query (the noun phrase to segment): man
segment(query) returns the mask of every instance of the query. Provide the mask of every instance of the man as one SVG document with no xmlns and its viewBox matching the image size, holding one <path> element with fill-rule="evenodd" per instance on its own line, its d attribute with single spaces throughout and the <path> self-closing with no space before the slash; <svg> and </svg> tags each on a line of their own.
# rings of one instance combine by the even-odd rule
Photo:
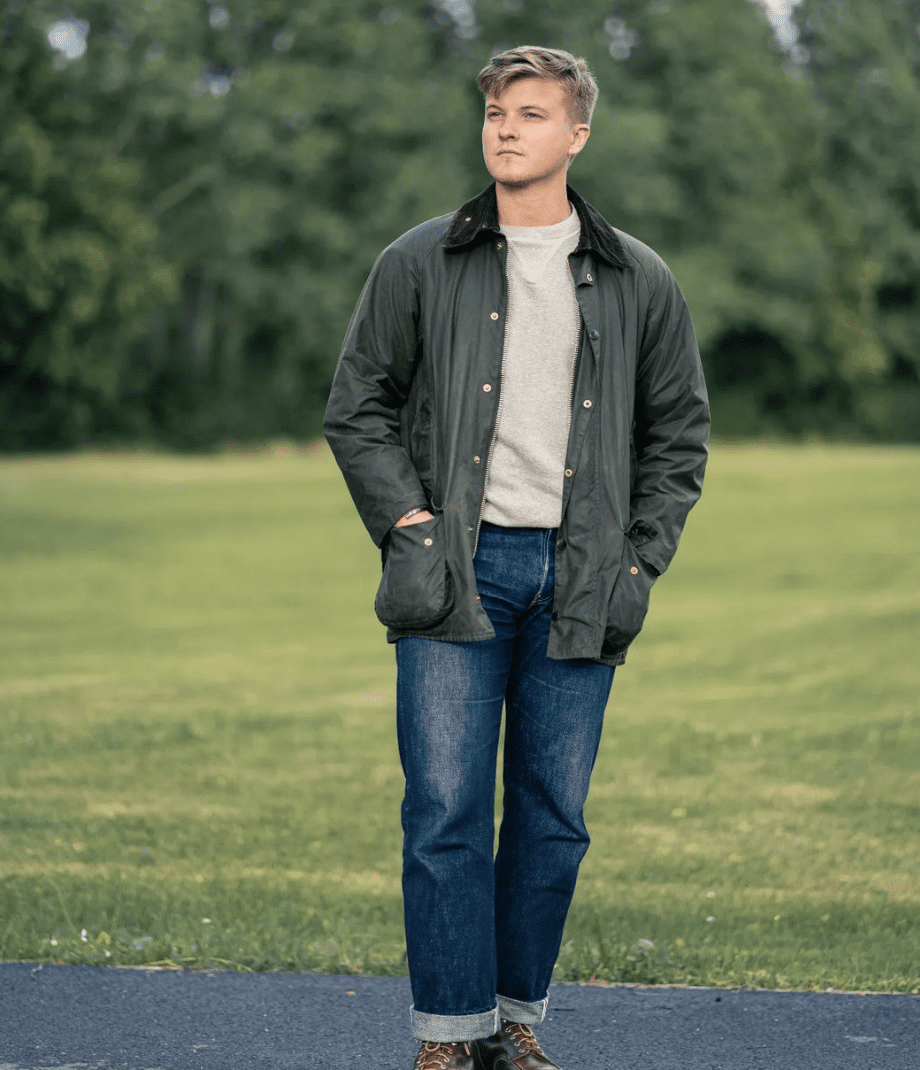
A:
<svg viewBox="0 0 920 1070">
<path fill-rule="evenodd" d="M 558 50 L 522 47 L 497 55 L 478 77 L 486 99 L 482 152 L 495 183 L 454 213 L 422 224 L 399 238 L 378 257 L 349 325 L 329 400 L 325 431 L 368 532 L 385 556 L 375 608 L 396 647 L 398 743 L 405 776 L 403 887 L 414 1035 L 421 1043 L 414 1070 L 549 1070 L 554 1067 L 530 1028 L 541 1020 L 579 865 L 589 842 L 582 815 L 613 674 L 643 622 L 653 581 L 671 562 L 687 513 L 700 495 L 709 409 L 689 313 L 671 273 L 651 249 L 613 228 L 566 184 L 567 168 L 588 140 L 597 87 L 584 61 Z M 495 766 L 503 705 L 506 717 L 503 814 L 493 859 Z"/>
</svg>

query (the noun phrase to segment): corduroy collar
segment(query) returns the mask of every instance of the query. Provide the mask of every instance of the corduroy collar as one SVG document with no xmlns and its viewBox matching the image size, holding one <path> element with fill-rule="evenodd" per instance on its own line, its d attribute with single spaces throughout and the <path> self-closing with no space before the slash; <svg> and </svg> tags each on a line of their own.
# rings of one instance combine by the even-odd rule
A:
<svg viewBox="0 0 920 1070">
<path fill-rule="evenodd" d="M 475 197 L 459 208 L 455 214 L 443 243 L 448 250 L 457 251 L 476 244 L 500 232 L 495 184 L 492 183 Z M 590 252 L 614 267 L 629 268 L 630 264 L 622 244 L 615 231 L 597 211 L 567 185 L 568 198 L 578 214 L 581 225 L 581 233 L 576 253 Z"/>
</svg>

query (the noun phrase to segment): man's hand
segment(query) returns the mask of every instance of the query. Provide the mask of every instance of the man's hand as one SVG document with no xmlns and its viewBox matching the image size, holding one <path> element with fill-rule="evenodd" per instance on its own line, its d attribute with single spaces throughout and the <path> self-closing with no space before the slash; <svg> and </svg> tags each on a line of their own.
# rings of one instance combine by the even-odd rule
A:
<svg viewBox="0 0 920 1070">
<path fill-rule="evenodd" d="M 432 514 L 426 510 L 422 510 L 414 514 L 410 517 L 402 517 L 395 523 L 394 527 L 401 527 L 420 523 L 434 518 Z"/>
</svg>

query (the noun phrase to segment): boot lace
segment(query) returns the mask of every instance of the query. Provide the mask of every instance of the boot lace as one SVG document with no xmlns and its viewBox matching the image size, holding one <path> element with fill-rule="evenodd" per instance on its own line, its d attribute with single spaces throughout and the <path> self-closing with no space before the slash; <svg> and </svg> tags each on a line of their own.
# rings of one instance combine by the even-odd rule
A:
<svg viewBox="0 0 920 1070">
<path fill-rule="evenodd" d="M 470 1055 L 469 1045 L 465 1043 L 439 1043 L 426 1041 L 422 1044 L 412 1070 L 447 1070 L 449 1065 L 448 1061 L 456 1055 L 459 1048 L 466 1054 Z"/>
<path fill-rule="evenodd" d="M 542 1050 L 531 1028 L 526 1024 L 507 1021 L 503 1021 L 502 1025 L 506 1034 L 513 1042 L 519 1054 L 533 1054 L 548 1060 L 548 1058 Z"/>
</svg>

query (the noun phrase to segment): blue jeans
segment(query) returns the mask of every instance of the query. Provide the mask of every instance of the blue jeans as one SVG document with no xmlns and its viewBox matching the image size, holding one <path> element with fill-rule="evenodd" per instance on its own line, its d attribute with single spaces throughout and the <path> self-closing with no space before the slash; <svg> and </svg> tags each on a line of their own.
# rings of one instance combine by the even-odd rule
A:
<svg viewBox="0 0 920 1070">
<path fill-rule="evenodd" d="M 555 530 L 502 528 L 483 523 L 474 564 L 479 595 L 497 634 L 492 640 L 458 643 L 406 637 L 396 643 L 398 745 L 407 784 L 402 812 L 404 835 L 403 892 L 414 1033 L 418 1040 L 465 1041 L 493 1034 L 501 1018 L 533 1024 L 544 1018 L 547 994 L 579 868 L 589 842 L 583 814 L 614 668 L 587 660 L 553 660 L 546 653 L 553 601 Z M 506 712 L 503 770 L 504 797 L 497 852 L 493 858 L 495 773 L 503 704 Z"/>
</svg>

